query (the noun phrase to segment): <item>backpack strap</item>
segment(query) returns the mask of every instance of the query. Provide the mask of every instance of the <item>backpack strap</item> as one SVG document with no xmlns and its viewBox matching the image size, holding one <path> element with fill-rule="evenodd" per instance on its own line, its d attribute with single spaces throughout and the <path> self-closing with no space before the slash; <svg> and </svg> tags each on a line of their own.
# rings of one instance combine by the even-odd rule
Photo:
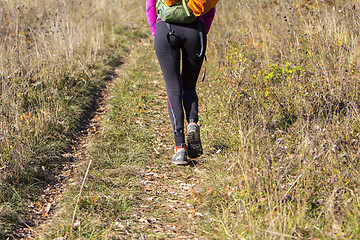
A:
<svg viewBox="0 0 360 240">
<path fill-rule="evenodd" d="M 187 4 L 185 0 L 182 0 L 183 7 L 187 15 L 188 16 L 192 15 L 191 14 L 189 10 L 188 9 Z"/>
<path fill-rule="evenodd" d="M 198 20 L 199 35 L 200 41 L 200 46 L 201 46 L 199 54 L 196 54 L 197 57 L 202 58 L 200 57 L 205 57 L 205 67 L 206 67 L 206 58 L 204 50 L 205 49 L 204 36 L 204 29 L 200 21 Z M 171 58 L 173 59 L 174 58 L 172 49 L 173 47 L 173 46 L 170 39 L 171 36 L 175 36 L 176 38 L 175 31 L 171 28 L 171 24 L 166 22 L 165 22 L 168 28 L 167 39 L 169 50 L 171 54 Z M 204 72 L 203 81 L 205 78 L 205 74 Z M 206 68 L 205 68 L 205 72 L 206 72 Z"/>
<path fill-rule="evenodd" d="M 204 72 L 202 78 L 201 82 L 202 80 L 202 83 L 205 79 L 206 75 L 206 71 L 207 57 L 208 56 L 204 55 Z"/>
<path fill-rule="evenodd" d="M 196 54 L 198 58 L 204 57 L 204 62 L 205 60 L 204 67 L 205 69 L 202 78 L 202 83 L 205 79 L 206 75 L 206 68 L 207 58 L 204 51 L 204 45 L 205 47 L 204 38 L 204 29 L 200 21 L 201 20 L 198 20 L 199 34 L 201 47 L 200 52 L 199 54 Z"/>
<path fill-rule="evenodd" d="M 176 38 L 175 33 L 174 29 L 173 31 L 170 24 L 166 22 L 165 22 L 167 26 L 168 30 L 167 37 L 167 39 L 169 50 L 171 54 L 171 58 L 174 59 L 172 48 L 173 46 L 170 39 L 171 36 L 175 36 Z"/>
<path fill-rule="evenodd" d="M 195 54 L 199 57 L 203 57 L 204 55 L 204 31 L 201 23 L 198 19 L 198 22 L 199 34 L 201 47 L 200 52 L 199 54 Z"/>
</svg>

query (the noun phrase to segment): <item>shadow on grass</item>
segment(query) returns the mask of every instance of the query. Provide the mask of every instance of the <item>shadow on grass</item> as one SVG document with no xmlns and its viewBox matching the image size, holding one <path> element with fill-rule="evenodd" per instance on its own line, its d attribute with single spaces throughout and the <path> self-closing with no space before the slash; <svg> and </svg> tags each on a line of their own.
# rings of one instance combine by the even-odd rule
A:
<svg viewBox="0 0 360 240">
<path fill-rule="evenodd" d="M 198 165 L 198 161 L 194 160 L 191 160 L 186 164 L 182 166 L 187 166 L 194 167 Z"/>
</svg>

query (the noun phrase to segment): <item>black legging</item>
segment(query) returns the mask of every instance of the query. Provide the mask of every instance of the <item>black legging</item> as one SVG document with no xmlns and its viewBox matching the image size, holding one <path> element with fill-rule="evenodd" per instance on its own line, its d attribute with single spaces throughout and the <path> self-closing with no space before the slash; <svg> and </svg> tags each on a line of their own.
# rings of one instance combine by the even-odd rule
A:
<svg viewBox="0 0 360 240">
<path fill-rule="evenodd" d="M 160 21 L 156 24 L 155 37 L 155 51 L 162 70 L 165 81 L 168 99 L 168 110 L 174 132 L 175 143 L 177 147 L 185 143 L 184 130 L 184 107 L 187 121 L 198 122 L 198 97 L 196 91 L 196 84 L 201 68 L 203 62 L 204 56 L 197 56 L 201 50 L 201 43 L 199 34 L 200 28 L 203 28 L 202 24 L 197 22 L 190 24 L 171 24 L 171 29 L 175 34 L 170 36 L 169 41 L 167 35 L 169 31 L 168 27 L 165 22 Z M 206 34 L 204 33 L 203 39 L 204 53 L 206 48 Z"/>
</svg>

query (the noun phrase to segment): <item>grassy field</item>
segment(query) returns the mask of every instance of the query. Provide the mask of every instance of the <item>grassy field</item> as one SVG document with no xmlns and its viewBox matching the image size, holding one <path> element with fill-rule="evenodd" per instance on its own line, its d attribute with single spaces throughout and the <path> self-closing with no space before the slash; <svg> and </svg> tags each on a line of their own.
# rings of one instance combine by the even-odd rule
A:
<svg viewBox="0 0 360 240">
<path fill-rule="evenodd" d="M 0 232 L 11 230 L 10 226 L 26 218 L 27 203 L 36 199 L 36 190 L 49 181 L 77 133 L 84 114 L 104 82 L 123 59 L 129 46 L 146 33 L 147 38 L 129 58 L 121 76 L 114 85 L 106 102 L 108 110 L 102 121 L 102 129 L 89 144 L 87 158 L 93 162 L 82 195 L 78 196 L 81 185 L 73 184 L 83 180 L 87 165 L 79 166 L 66 190 L 56 218 L 39 236 L 40 239 L 60 238 L 69 239 L 121 239 L 146 237 L 150 239 L 172 238 L 178 234 L 187 237 L 209 239 L 358 239 L 360 235 L 358 220 L 360 216 L 359 193 L 359 149 L 360 131 L 359 108 L 360 46 L 358 13 L 360 6 L 356 1 L 299 1 L 243 1 L 227 0 L 218 2 L 216 17 L 209 35 L 207 79 L 198 86 L 200 102 L 200 122 L 205 153 L 195 168 L 175 168 L 167 166 L 172 152 L 171 132 L 165 105 L 161 75 L 152 46 L 152 40 L 146 25 L 144 3 L 137 5 L 132 1 L 104 1 L 82 3 L 59 1 L 43 4 L 39 0 L 23 4 L 1 3 L 0 16 L 5 24 L 1 27 L 0 54 L 1 101 L 0 110 L 0 175 L 1 179 L 0 214 Z M 179 196 L 170 196 L 185 206 L 168 214 L 165 186 L 180 192 Z M 174 226 L 182 223 L 177 233 L 171 232 L 167 226 Z M 190 224 L 194 227 L 193 235 L 182 230 Z M 180 180 L 183 187 L 190 186 L 186 191 L 177 189 Z M 156 174 L 159 178 L 145 181 L 150 174 Z M 181 211 L 189 213 L 193 210 L 197 212 L 184 218 Z"/>
<path fill-rule="evenodd" d="M 13 1 L 0 1 L 1 36 L 0 43 L 0 86 L 1 90 L 0 105 L 0 239 L 18 223 L 29 224 L 26 215 L 29 203 L 36 200 L 48 183 L 55 182 L 54 177 L 63 163 L 67 161 L 63 154 L 69 152 L 78 135 L 84 122 L 94 106 L 94 101 L 107 80 L 113 76 L 115 67 L 121 64 L 124 56 L 135 39 L 141 38 L 141 33 L 137 31 L 137 18 L 131 15 L 143 6 L 128 11 L 130 3 L 119 1 L 92 1 L 88 2 L 74 1 L 43 1 L 37 0 L 18 3 Z M 133 23 L 128 24 L 131 18 Z"/>
<path fill-rule="evenodd" d="M 206 100 L 203 113 L 204 128 L 208 147 L 213 146 L 224 154 L 209 159 L 208 170 L 209 186 L 215 189 L 209 200 L 204 201 L 204 209 L 210 209 L 216 221 L 209 224 L 208 229 L 218 229 L 220 237 L 233 239 L 246 238 L 287 239 L 296 238 L 347 239 L 360 237 L 357 219 L 359 215 L 359 102 L 358 94 L 359 58 L 358 4 L 354 1 L 259 1 L 243 1 L 239 3 L 221 2 L 217 12 L 220 17 L 214 26 L 210 42 L 211 46 L 209 56 L 216 56 L 213 63 L 217 71 L 204 94 L 201 98 Z"/>
</svg>

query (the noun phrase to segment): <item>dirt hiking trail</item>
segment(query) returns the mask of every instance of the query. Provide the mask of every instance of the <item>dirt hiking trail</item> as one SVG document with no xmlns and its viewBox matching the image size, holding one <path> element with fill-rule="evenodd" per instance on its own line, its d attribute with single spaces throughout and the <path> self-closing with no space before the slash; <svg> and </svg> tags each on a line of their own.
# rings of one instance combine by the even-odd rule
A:
<svg viewBox="0 0 360 240">
<path fill-rule="evenodd" d="M 197 188 L 201 183 L 202 176 L 206 171 L 202 169 L 200 163 L 205 157 L 201 157 L 187 166 L 177 166 L 171 165 L 170 159 L 173 153 L 172 133 L 168 116 L 166 102 L 166 92 L 161 73 L 157 67 L 156 79 L 148 78 L 143 81 L 152 81 L 155 92 L 151 93 L 156 96 L 151 104 L 152 108 L 144 111 L 140 118 L 134 119 L 135 123 L 149 130 L 154 137 L 150 157 L 145 164 L 134 166 L 129 171 L 129 166 L 125 166 L 125 169 L 112 169 L 112 174 L 121 177 L 129 173 L 134 177 L 124 187 L 113 190 L 119 191 L 124 198 L 132 199 L 133 203 L 131 208 L 127 210 L 126 216 L 110 224 L 112 231 L 108 232 L 105 239 L 208 239 L 201 236 L 202 232 L 197 226 L 197 222 L 203 218 L 205 214 L 196 208 L 197 196 Z M 139 64 L 156 64 L 153 53 L 148 59 L 149 63 L 139 63 L 139 55 L 145 56 L 147 51 L 152 51 L 152 43 L 148 40 L 140 40 L 125 59 L 124 63 L 116 71 L 116 77 L 109 82 L 97 101 L 96 112 L 90 120 L 87 127 L 74 147 L 74 151 L 65 157 L 70 159 L 68 164 L 63 167 L 63 171 L 57 178 L 57 184 L 49 187 L 40 198 L 34 207 L 33 216 L 39 226 L 34 228 L 28 226 L 18 231 L 23 236 L 28 236 L 20 239 L 43 239 L 44 231 L 53 227 L 64 212 L 63 201 L 68 191 L 67 187 L 76 181 L 76 176 L 82 177 L 81 181 L 86 177 L 85 182 L 94 177 L 91 169 L 88 176 L 84 176 L 89 164 L 94 140 L 98 138 L 104 127 L 104 122 L 109 109 L 108 102 L 111 93 L 117 86 L 118 82 L 130 68 Z M 76 215 L 78 205 L 74 199 L 74 207 L 68 215 L 72 214 Z M 74 216 L 73 229 L 77 228 L 81 223 Z M 60 237 L 54 239 L 73 239 L 70 237 Z"/>
</svg>

